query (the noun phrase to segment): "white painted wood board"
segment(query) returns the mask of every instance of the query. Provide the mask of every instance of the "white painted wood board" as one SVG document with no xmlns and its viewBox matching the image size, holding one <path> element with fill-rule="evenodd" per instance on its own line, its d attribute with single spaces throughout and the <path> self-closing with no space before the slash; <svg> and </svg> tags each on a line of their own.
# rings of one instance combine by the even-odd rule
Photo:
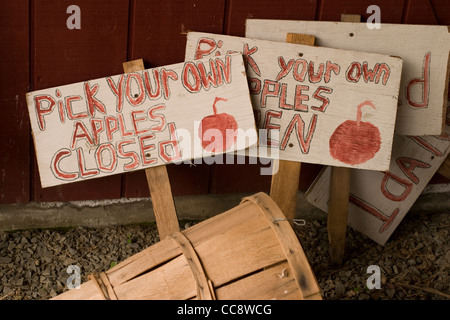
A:
<svg viewBox="0 0 450 320">
<path fill-rule="evenodd" d="M 371 53 L 317 47 L 204 33 L 188 32 L 185 60 L 190 61 L 199 58 L 210 57 L 227 52 L 241 52 L 244 56 L 252 101 L 258 127 L 262 129 L 271 129 L 268 143 L 277 148 L 279 154 L 272 157 L 287 160 L 377 170 L 387 170 L 389 166 L 395 122 L 402 64 L 401 58 Z M 359 72 L 364 64 L 370 69 L 377 65 L 379 72 L 370 79 L 365 80 Z M 260 132 L 260 150 L 267 146 L 265 136 Z M 361 109 L 360 121 L 357 121 L 358 109 Z M 267 150 L 259 153 L 270 154 Z"/>
<path fill-rule="evenodd" d="M 348 225 L 362 233 L 381 245 L 385 244 L 420 195 L 443 162 L 450 153 L 450 114 L 447 114 L 446 134 L 438 136 L 405 136 L 395 135 L 394 146 L 390 168 L 388 172 L 381 172 L 365 170 L 351 170 L 350 191 Z M 325 167 L 305 194 L 307 201 L 324 211 L 328 212 L 328 205 L 331 167 Z"/>
<path fill-rule="evenodd" d="M 405 135 L 441 135 L 445 129 L 444 125 L 449 67 L 449 60 L 450 38 L 448 26 L 407 25 L 403 24 L 390 24 L 382 23 L 380 29 L 369 29 L 365 23 L 277 20 L 246 19 L 246 37 L 284 42 L 287 33 L 300 33 L 314 35 L 318 46 L 379 53 L 399 56 L 404 60 L 399 99 L 396 128 L 396 134 Z"/>
<path fill-rule="evenodd" d="M 92 80 L 27 93 L 27 101 L 42 187 L 52 186 L 173 163 L 177 163 L 238 150 L 243 150 L 257 143 L 257 134 L 242 54 L 231 54 L 198 61 L 194 64 L 188 62 Z M 214 73 L 217 77 L 208 82 L 208 73 Z M 200 136 L 207 129 L 213 129 L 207 132 L 210 136 Z M 232 133 L 226 138 L 227 128 Z M 217 140 L 222 133 L 223 141 Z"/>
</svg>

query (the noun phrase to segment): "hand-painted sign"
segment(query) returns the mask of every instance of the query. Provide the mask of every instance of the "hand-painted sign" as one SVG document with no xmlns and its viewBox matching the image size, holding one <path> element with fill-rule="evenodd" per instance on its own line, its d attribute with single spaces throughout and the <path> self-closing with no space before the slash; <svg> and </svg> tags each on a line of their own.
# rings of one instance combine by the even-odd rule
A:
<svg viewBox="0 0 450 320">
<path fill-rule="evenodd" d="M 279 159 L 378 170 L 386 170 L 389 166 L 396 112 L 402 62 L 400 58 L 376 54 L 315 47 L 203 33 L 189 32 L 187 42 L 186 61 L 233 52 L 243 52 L 252 101 L 259 129 L 268 129 L 267 145 L 260 143 L 259 147 L 279 147 Z"/>
<path fill-rule="evenodd" d="M 252 38 L 279 41 L 285 41 L 287 33 L 302 33 L 314 35 L 318 46 L 361 51 L 366 51 L 399 56 L 404 60 L 399 98 L 396 128 L 396 134 L 405 135 L 439 135 L 445 132 L 444 124 L 446 105 L 446 92 L 450 69 L 449 64 L 450 34 L 447 26 L 406 25 L 388 24 L 383 23 L 381 29 L 369 29 L 365 23 L 270 20 L 248 19 L 246 25 L 246 36 Z M 377 72 L 375 67 L 371 72 Z"/>
<path fill-rule="evenodd" d="M 381 245 L 384 245 L 422 192 L 432 177 L 450 153 L 450 138 L 448 134 L 437 136 L 395 136 L 391 163 L 389 171 L 381 172 L 362 170 L 352 170 L 351 173 L 348 224 L 355 229 L 366 235 Z M 306 193 L 306 199 L 311 203 L 327 213 L 328 209 L 330 177 L 331 167 L 323 169 Z M 450 114 L 447 114 L 447 132 L 450 133 Z"/>
<path fill-rule="evenodd" d="M 257 136 L 242 55 L 238 54 L 229 54 L 223 56 L 172 65 L 72 84 L 28 93 L 27 100 L 42 186 L 46 187 L 135 170 L 244 149 L 257 143 Z"/>
</svg>

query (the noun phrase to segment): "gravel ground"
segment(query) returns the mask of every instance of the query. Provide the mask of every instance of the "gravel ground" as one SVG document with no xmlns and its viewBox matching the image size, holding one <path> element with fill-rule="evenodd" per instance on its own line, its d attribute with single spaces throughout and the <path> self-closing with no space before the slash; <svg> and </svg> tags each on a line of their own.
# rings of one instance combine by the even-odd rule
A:
<svg viewBox="0 0 450 320">
<path fill-rule="evenodd" d="M 406 300 L 419 300 L 426 299 L 441 300 L 450 299 L 450 243 L 448 235 L 450 226 L 450 215 L 446 213 L 423 214 L 413 213 L 407 215 L 384 248 L 357 232 L 348 228 L 346 254 L 344 264 L 337 268 L 328 264 L 328 249 L 326 221 L 320 220 L 308 220 L 305 226 L 296 226 L 295 230 L 322 289 L 324 298 L 330 300 L 367 300 L 371 299 Z M 64 230 L 31 230 L 12 232 L 0 232 L 0 300 L 41 300 L 48 299 L 68 290 L 66 284 L 69 277 L 67 270 L 68 265 L 77 265 L 81 267 L 82 282 L 87 281 L 87 276 L 95 271 L 104 271 L 159 240 L 155 226 L 134 225 L 100 228 L 89 228 L 81 227 Z M 368 289 L 365 284 L 369 276 L 366 269 L 371 265 L 378 265 L 381 271 L 381 289 Z M 196 222 L 187 222 L 185 227 Z"/>
</svg>

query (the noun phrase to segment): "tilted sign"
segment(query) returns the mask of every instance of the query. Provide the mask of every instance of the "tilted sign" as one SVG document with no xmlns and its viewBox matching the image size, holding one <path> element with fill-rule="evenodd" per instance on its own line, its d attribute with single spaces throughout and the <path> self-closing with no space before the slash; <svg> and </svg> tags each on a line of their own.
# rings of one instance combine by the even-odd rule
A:
<svg viewBox="0 0 450 320">
<path fill-rule="evenodd" d="M 402 63 L 400 58 L 377 54 L 316 47 L 212 34 L 189 32 L 187 42 L 185 61 L 235 52 L 243 52 L 252 101 L 259 129 L 269 129 L 268 139 L 260 139 L 259 147 L 269 146 L 279 148 L 279 159 L 378 170 L 386 170 L 389 165 L 395 121 Z"/>
<path fill-rule="evenodd" d="M 446 92 L 448 83 L 450 38 L 448 26 L 399 25 L 383 23 L 380 29 L 369 29 L 365 23 L 302 21 L 266 20 L 248 19 L 246 25 L 246 36 L 252 38 L 279 41 L 285 41 L 287 33 L 301 33 L 314 35 L 318 46 L 337 48 L 350 50 L 365 51 L 394 55 L 401 57 L 404 61 L 399 99 L 396 128 L 396 133 L 402 135 L 439 135 L 445 132 L 444 124 L 446 104 Z M 378 67 L 374 67 L 370 72 L 375 72 Z"/>
<path fill-rule="evenodd" d="M 437 136 L 405 136 L 395 135 L 394 146 L 390 168 L 388 172 L 380 172 L 364 170 L 351 170 L 351 176 L 348 221 L 350 226 L 364 234 L 378 243 L 384 245 L 409 210 L 450 152 L 450 137 L 447 133 Z M 328 207 L 330 176 L 330 167 L 323 169 L 307 192 L 306 197 L 309 202 L 327 213 Z M 450 134 L 450 113 L 447 113 L 446 128 Z"/>
<path fill-rule="evenodd" d="M 46 187 L 135 170 L 244 149 L 257 143 L 255 122 L 246 79 L 242 54 L 232 54 L 198 61 L 177 64 L 72 84 L 28 93 L 27 100 L 42 187 Z M 214 82 L 209 79 L 210 73 L 215 75 Z"/>
</svg>

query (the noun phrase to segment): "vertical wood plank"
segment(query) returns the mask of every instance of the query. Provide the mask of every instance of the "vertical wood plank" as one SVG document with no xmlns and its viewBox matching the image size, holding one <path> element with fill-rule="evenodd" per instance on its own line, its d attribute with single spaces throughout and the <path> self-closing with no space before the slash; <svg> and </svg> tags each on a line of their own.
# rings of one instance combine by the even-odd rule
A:
<svg viewBox="0 0 450 320">
<path fill-rule="evenodd" d="M 67 7 L 73 4 L 73 1 L 64 0 L 60 1 L 52 0 L 33 2 L 33 38 L 32 49 L 33 55 L 32 90 L 36 90 L 61 85 L 122 73 L 121 63 L 126 60 L 128 16 L 129 0 L 111 0 L 99 2 L 95 2 L 84 0 L 76 2 L 80 8 L 81 28 L 69 30 L 65 24 L 70 15 L 66 13 Z M 115 176 L 71 184 L 63 186 L 42 189 L 40 183 L 36 160 L 33 155 L 33 196 L 35 201 L 60 201 L 119 198 L 121 194 L 121 176 Z"/>
<path fill-rule="evenodd" d="M 25 203 L 30 201 L 30 129 L 28 113 L 24 95 L 28 91 L 29 75 L 29 1 L 21 0 L 2 2 L 0 13 L 0 36 L 2 49 L 0 53 L 0 109 L 2 113 L 0 120 L 0 204 L 15 203 Z"/>
<path fill-rule="evenodd" d="M 159 166 L 145 169 L 145 173 L 151 198 L 159 235 L 161 240 L 167 236 L 179 231 L 179 226 L 171 189 L 169 178 L 167 172 L 166 166 Z M 144 70 L 144 64 L 142 59 L 139 59 L 123 63 L 123 72 L 128 73 Z"/>
<path fill-rule="evenodd" d="M 404 11 L 404 23 L 410 24 L 445 25 L 450 25 L 450 7 L 448 1 L 444 0 L 434 0 L 430 1 L 424 0 L 409 0 Z M 450 183 L 450 156 L 444 162 L 430 181 L 429 184 L 435 184 Z"/>
<path fill-rule="evenodd" d="M 276 160 L 278 163 L 278 172 L 272 176 L 270 195 L 271 197 L 285 215 L 287 219 L 294 219 L 296 209 L 297 195 L 299 188 L 299 183 L 301 168 L 301 163 L 292 161 L 280 160 Z M 314 46 L 315 41 L 315 37 L 311 35 L 288 33 L 286 37 L 286 42 Z"/>
<path fill-rule="evenodd" d="M 350 186 L 350 168 L 338 167 L 331 167 L 330 194 L 328 206 L 327 225 L 329 245 L 330 260 L 332 264 L 341 265 L 343 261 L 345 250 L 345 245 L 348 217 Z M 355 22 L 356 18 L 355 15 L 342 14 L 341 17 L 341 22 Z"/>
<path fill-rule="evenodd" d="M 249 0 L 245 1 L 237 0 L 230 0 L 228 3 L 226 22 L 226 34 L 236 36 L 245 36 L 245 27 L 246 19 L 274 19 L 297 20 L 314 20 L 317 6 L 317 0 L 307 1 L 277 0 L 279 1 L 263 0 Z"/>
<path fill-rule="evenodd" d="M 288 0 L 273 1 L 265 0 L 251 0 L 247 1 L 231 0 L 227 3 L 224 33 L 229 35 L 238 36 L 245 36 L 245 27 L 246 19 L 254 18 L 257 19 L 271 19 L 314 20 L 317 5 L 317 1 L 300 2 L 296 2 Z M 218 164 L 212 165 L 210 191 L 212 193 L 253 192 L 262 191 L 269 192 L 271 187 L 271 175 L 260 175 L 261 169 L 265 169 L 270 166 L 263 164 L 259 161 L 253 165 L 247 157 L 244 164 L 235 164 L 231 165 L 223 164 Z M 311 171 L 306 170 L 304 174 L 312 181 L 311 176 Z"/>
<path fill-rule="evenodd" d="M 342 264 L 344 255 L 348 215 L 349 202 L 350 176 L 350 169 L 342 167 L 331 167 L 330 192 L 330 197 L 328 205 L 327 225 L 329 244 L 330 259 L 331 263 L 338 265 Z"/>
<path fill-rule="evenodd" d="M 201 0 L 178 1 L 174 0 L 160 1 L 133 0 L 131 4 L 131 13 L 128 60 L 142 58 L 147 68 L 167 65 L 184 61 L 186 41 L 186 34 L 188 30 L 218 33 L 222 33 L 225 4 L 224 0 L 217 1 Z M 173 195 L 178 196 L 208 193 L 210 170 L 210 166 L 206 164 L 191 165 L 187 164 L 171 164 L 166 166 L 171 183 Z M 125 173 L 123 184 L 123 197 L 149 197 L 146 177 L 144 172 Z"/>
<path fill-rule="evenodd" d="M 381 23 L 401 23 L 405 0 L 396 1 L 382 0 L 322 0 L 321 5 L 318 11 L 318 20 L 329 21 L 341 21 L 341 14 L 356 14 L 361 15 L 360 20 L 365 22 L 372 13 L 367 13 L 367 8 L 371 5 L 376 5 L 380 7 L 381 13 Z M 368 47 L 366 51 L 370 51 Z"/>
</svg>

